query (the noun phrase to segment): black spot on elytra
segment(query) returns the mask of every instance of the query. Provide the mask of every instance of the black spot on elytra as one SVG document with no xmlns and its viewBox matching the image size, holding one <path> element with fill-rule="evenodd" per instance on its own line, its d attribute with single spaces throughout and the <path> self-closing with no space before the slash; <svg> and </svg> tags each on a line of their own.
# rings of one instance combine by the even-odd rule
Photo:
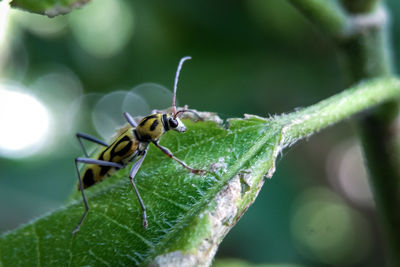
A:
<svg viewBox="0 0 400 267">
<path fill-rule="evenodd" d="M 109 166 L 103 166 L 99 165 L 100 169 L 100 175 L 103 176 L 112 168 Z M 107 150 L 108 152 L 108 149 L 112 146 L 110 146 L 99 155 L 98 160 L 104 161 L 108 161 L 111 162 L 112 160 L 112 156 L 110 159 L 104 160 L 104 155 Z"/>
<path fill-rule="evenodd" d="M 131 139 L 127 136 L 125 136 L 122 138 L 114 145 L 113 146 L 110 152 L 111 157 L 110 162 L 116 156 L 123 156 L 127 154 L 131 148 L 132 147 L 132 143 Z M 115 151 L 115 150 L 122 142 L 127 142 L 127 143 L 123 148 L 118 151 Z"/>
<path fill-rule="evenodd" d="M 115 162 L 114 161 L 113 159 L 117 156 L 121 156 L 122 157 L 128 153 L 131 148 L 132 144 L 132 143 L 131 139 L 127 136 L 125 136 L 119 140 L 115 143 L 114 143 L 105 150 L 99 155 L 98 160 L 111 162 Z M 112 167 L 108 166 L 103 166 L 99 165 L 100 169 L 100 176 L 104 176 L 105 175 L 109 172 Z M 119 151 L 115 151 L 115 150 L 122 142 L 126 142 L 129 141 L 126 146 L 125 146 L 121 149 Z M 104 155 L 111 147 L 111 150 L 109 154 L 111 156 L 107 159 L 104 159 Z"/>
<path fill-rule="evenodd" d="M 103 176 L 107 174 L 107 172 L 112 168 L 109 166 L 99 166 L 101 167 L 100 171 L 100 175 Z"/>
<path fill-rule="evenodd" d="M 96 183 L 95 182 L 94 177 L 93 170 L 89 168 L 90 169 L 87 169 L 82 180 L 84 187 L 85 188 L 92 186 L 92 185 Z"/>
<path fill-rule="evenodd" d="M 155 114 L 153 115 L 151 115 L 146 117 L 140 122 L 139 126 L 144 126 L 148 120 L 153 118 L 157 118 L 157 115 Z"/>
<path fill-rule="evenodd" d="M 154 131 L 159 123 L 157 119 L 155 119 L 150 127 L 150 131 Z"/>
</svg>

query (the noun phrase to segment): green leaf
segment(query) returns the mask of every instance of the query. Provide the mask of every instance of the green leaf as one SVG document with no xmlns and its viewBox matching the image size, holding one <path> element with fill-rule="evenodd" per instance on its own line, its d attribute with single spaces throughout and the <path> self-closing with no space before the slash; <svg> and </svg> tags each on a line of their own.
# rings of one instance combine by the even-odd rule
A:
<svg viewBox="0 0 400 267">
<path fill-rule="evenodd" d="M 41 1 L 35 0 L 12 0 L 10 4 L 13 7 L 23 9 L 23 10 L 48 16 L 49 17 L 54 17 L 54 16 L 66 14 L 72 11 L 73 9 L 81 7 L 85 4 L 91 0 L 39 0 Z"/>
<path fill-rule="evenodd" d="M 118 265 L 154 265 L 170 264 L 174 266 L 206 264 L 211 262 L 220 242 L 255 199 L 264 181 L 265 175 L 271 177 L 275 169 L 275 161 L 281 150 L 302 138 L 360 111 L 400 95 L 400 81 L 394 78 L 384 78 L 364 83 L 303 110 L 267 119 L 248 115 L 243 119 L 231 119 L 226 128 L 213 121 L 196 122 L 185 120 L 188 131 L 184 134 L 169 132 L 161 139 L 161 144 L 167 147 L 178 157 L 193 167 L 209 170 L 208 174 L 201 176 L 191 174 L 151 145 L 147 157 L 135 179 L 148 211 L 149 227 L 146 231 L 142 226 L 140 206 L 130 184 L 128 177 L 129 168 L 124 169 L 102 182 L 85 190 L 91 209 L 79 232 L 74 236 L 70 235 L 84 211 L 79 192 L 75 193 L 68 205 L 0 237 L 0 266 L 37 265 L 66 265 L 77 266 L 101 264 L 113 266 Z"/>
<path fill-rule="evenodd" d="M 137 184 L 147 208 L 149 223 L 149 227 L 146 231 L 142 226 L 140 207 L 128 179 L 129 168 L 122 170 L 112 177 L 101 183 L 86 190 L 91 209 L 80 231 L 72 238 L 71 233 L 83 212 L 83 206 L 78 192 L 70 205 L 30 224 L 15 232 L 5 236 L 0 244 L 1 257 L 5 266 L 15 265 L 17 260 L 41 263 L 50 263 L 54 264 L 70 262 L 72 266 L 93 264 L 97 261 L 117 265 L 148 263 L 156 259 L 160 261 L 165 259 L 161 255 L 175 256 L 177 251 L 188 255 L 200 253 L 197 248 L 201 245 L 204 249 L 203 254 L 208 253 L 208 248 L 221 240 L 211 240 L 216 223 L 226 232 L 238 218 L 237 210 L 245 208 L 254 198 L 258 191 L 256 187 L 243 193 L 239 176 L 250 185 L 261 182 L 265 173 L 273 164 L 272 155 L 274 146 L 279 142 L 279 136 L 272 129 L 279 131 L 275 123 L 254 118 L 246 120 L 232 120 L 228 131 L 214 122 L 200 122 L 184 121 L 188 129 L 186 134 L 170 132 L 163 137 L 161 144 L 169 148 L 179 158 L 197 168 L 212 169 L 216 173 L 203 176 L 192 175 L 157 149 L 151 146 L 147 157 L 136 177 Z M 226 188 L 227 181 L 236 176 L 238 178 Z M 17 250 L 26 254 L 22 257 L 14 255 Z M 220 201 L 227 202 L 222 210 Z M 227 198 L 226 194 L 232 194 L 231 198 Z M 203 258 L 208 255 L 196 255 Z M 28 239 L 28 243 L 23 242 Z"/>
</svg>

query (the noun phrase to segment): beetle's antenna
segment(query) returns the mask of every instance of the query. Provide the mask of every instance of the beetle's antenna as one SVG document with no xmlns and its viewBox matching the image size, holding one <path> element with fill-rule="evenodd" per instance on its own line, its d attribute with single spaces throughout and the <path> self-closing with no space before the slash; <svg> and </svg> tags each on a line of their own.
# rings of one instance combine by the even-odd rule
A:
<svg viewBox="0 0 400 267">
<path fill-rule="evenodd" d="M 179 77 L 180 72 L 183 64 L 186 60 L 190 60 L 191 58 L 190 56 L 186 56 L 181 59 L 178 66 L 175 78 L 174 87 L 173 97 L 172 106 L 172 111 L 175 118 L 176 116 L 175 117 L 176 112 L 176 97 L 177 85 Z"/>
<path fill-rule="evenodd" d="M 177 118 L 179 114 L 182 113 L 189 112 L 193 114 L 198 118 L 196 119 L 203 121 L 203 119 L 196 111 L 187 109 L 184 109 L 177 111 L 176 116 Z"/>
</svg>

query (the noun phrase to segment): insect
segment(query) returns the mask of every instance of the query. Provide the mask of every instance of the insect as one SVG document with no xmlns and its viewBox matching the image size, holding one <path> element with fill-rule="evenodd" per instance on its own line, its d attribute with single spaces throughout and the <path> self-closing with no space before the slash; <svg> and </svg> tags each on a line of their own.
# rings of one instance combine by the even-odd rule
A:
<svg viewBox="0 0 400 267">
<path fill-rule="evenodd" d="M 119 130 L 117 136 L 108 144 L 101 140 L 83 133 L 77 133 L 77 137 L 86 157 L 78 157 L 74 160 L 79 182 L 78 188 L 81 192 L 85 210 L 81 218 L 72 234 L 75 234 L 80 228 L 89 210 L 89 206 L 85 196 L 84 189 L 89 187 L 101 181 L 105 178 L 113 171 L 124 168 L 131 162 L 136 161 L 131 168 L 129 174 L 129 178 L 141 206 L 143 226 L 147 228 L 148 224 L 145 205 L 135 184 L 134 178 L 146 156 L 149 144 L 152 143 L 170 158 L 176 161 L 192 173 L 200 175 L 204 174 L 205 170 L 195 169 L 189 166 L 184 162 L 173 155 L 169 149 L 160 145 L 159 141 L 163 134 L 170 130 L 181 132 L 185 132 L 186 128 L 182 121 L 178 117 L 185 112 L 190 112 L 200 117 L 195 111 L 184 108 L 177 111 L 176 104 L 176 95 L 178 79 L 183 63 L 192 57 L 184 57 L 180 60 L 175 77 L 172 105 L 172 113 L 154 113 L 145 117 L 137 124 L 130 114 L 126 112 L 123 114 L 128 124 Z M 81 139 L 88 140 L 104 147 L 99 152 L 95 158 L 90 158 Z M 79 172 L 78 163 L 89 164 L 83 170 L 82 174 Z"/>
</svg>

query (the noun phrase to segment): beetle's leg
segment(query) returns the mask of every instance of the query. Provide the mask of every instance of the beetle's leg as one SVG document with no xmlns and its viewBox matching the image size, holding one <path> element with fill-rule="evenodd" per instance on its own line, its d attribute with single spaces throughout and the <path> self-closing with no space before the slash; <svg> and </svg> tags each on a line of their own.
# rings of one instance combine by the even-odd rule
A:
<svg viewBox="0 0 400 267">
<path fill-rule="evenodd" d="M 165 154 L 170 158 L 171 158 L 179 163 L 184 167 L 190 171 L 192 173 L 201 175 L 205 174 L 206 171 L 198 169 L 194 169 L 187 165 L 186 163 L 179 159 L 175 157 L 169 149 L 160 145 L 156 142 L 153 142 L 153 144 L 157 147 Z"/>
<path fill-rule="evenodd" d="M 84 153 L 86 157 L 89 157 L 85 147 L 82 141 L 82 139 L 86 139 L 87 140 L 98 144 L 103 146 L 108 147 L 108 144 L 98 139 L 87 134 L 78 132 L 76 135 Z"/>
<path fill-rule="evenodd" d="M 130 125 L 135 128 L 137 127 L 137 124 L 133 118 L 128 112 L 124 112 L 123 114 L 125 118 Z"/>
<path fill-rule="evenodd" d="M 82 196 L 83 201 L 85 206 L 85 210 L 79 222 L 73 231 L 72 234 L 73 236 L 80 228 L 80 227 L 84 220 L 89 210 L 89 206 L 85 196 L 83 185 L 83 184 L 79 170 L 78 165 L 79 162 L 83 163 L 100 165 L 101 166 L 108 166 L 118 168 L 123 168 L 124 166 L 120 164 L 112 162 L 105 161 L 88 158 L 83 158 L 79 157 L 75 159 L 75 166 L 77 173 L 79 182 L 79 186 Z"/>
<path fill-rule="evenodd" d="M 134 181 L 134 178 L 139 169 L 143 162 L 147 154 L 147 150 L 146 149 L 143 153 L 143 154 L 141 157 L 132 167 L 129 174 L 129 178 L 131 182 L 137 196 L 142 210 L 143 224 L 144 228 L 147 228 L 148 225 L 146 212 L 146 208 L 143 201 L 141 197 Z"/>
</svg>

